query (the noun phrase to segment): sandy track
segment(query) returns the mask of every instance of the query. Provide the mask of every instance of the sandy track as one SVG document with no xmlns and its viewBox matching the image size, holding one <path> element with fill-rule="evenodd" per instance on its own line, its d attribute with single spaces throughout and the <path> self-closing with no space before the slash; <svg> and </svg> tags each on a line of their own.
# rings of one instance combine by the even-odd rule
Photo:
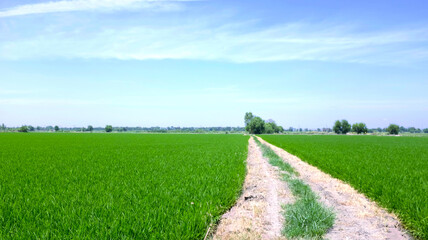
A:
<svg viewBox="0 0 428 240">
<path fill-rule="evenodd" d="M 262 139 L 258 138 L 261 142 L 266 144 L 272 148 L 282 159 L 290 164 L 296 171 L 300 173 L 300 178 L 311 187 L 314 192 L 318 195 L 323 203 L 330 207 L 333 207 L 336 214 L 336 218 L 334 226 L 324 237 L 328 239 L 411 239 L 411 237 L 405 233 L 396 217 L 378 206 L 377 204 L 358 192 L 346 183 L 334 178 L 301 160 L 295 156 L 290 154 L 284 150 L 268 143 Z"/>
<path fill-rule="evenodd" d="M 281 205 L 292 202 L 293 200 L 292 196 L 285 182 L 281 181 L 279 175 L 279 171 L 268 162 L 263 156 L 252 137 L 250 137 L 247 162 L 247 173 L 243 188 L 243 193 L 237 202 L 237 204 L 226 213 L 222 217 L 215 233 L 212 239 L 286 239 L 280 235 L 283 224 L 282 210 Z"/>
</svg>

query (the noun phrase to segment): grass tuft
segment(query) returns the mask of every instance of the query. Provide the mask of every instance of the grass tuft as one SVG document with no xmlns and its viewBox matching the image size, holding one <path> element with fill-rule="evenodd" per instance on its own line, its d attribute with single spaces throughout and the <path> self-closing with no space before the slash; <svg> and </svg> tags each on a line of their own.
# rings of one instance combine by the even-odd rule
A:
<svg viewBox="0 0 428 240">
<path fill-rule="evenodd" d="M 294 203 L 283 206 L 284 211 L 285 223 L 282 233 L 289 238 L 304 238 L 321 239 L 322 237 L 334 224 L 335 216 L 332 209 L 326 207 L 318 201 L 318 197 L 307 184 L 297 178 L 298 174 L 291 165 L 283 161 L 271 148 L 266 145 L 261 143 L 255 136 L 254 139 L 262 151 L 264 157 L 268 159 L 271 165 L 276 166 L 286 173 L 283 173 L 283 180 L 286 181 L 292 193 L 297 198 Z"/>
<path fill-rule="evenodd" d="M 283 234 L 290 238 L 297 238 L 297 237 L 321 239 L 323 235 L 327 232 L 327 230 L 333 226 L 335 217 L 333 213 L 330 209 L 326 208 L 319 202 L 312 198 L 299 198 L 295 203 L 286 205 L 284 208 L 285 210 L 284 216 L 287 224 L 285 226 L 283 230 Z"/>
</svg>

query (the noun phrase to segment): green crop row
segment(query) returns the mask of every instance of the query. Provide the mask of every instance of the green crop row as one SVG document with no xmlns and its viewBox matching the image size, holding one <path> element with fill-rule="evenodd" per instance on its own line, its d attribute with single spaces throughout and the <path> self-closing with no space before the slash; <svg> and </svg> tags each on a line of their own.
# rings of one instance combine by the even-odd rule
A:
<svg viewBox="0 0 428 240">
<path fill-rule="evenodd" d="M 376 201 L 382 206 L 397 214 L 407 229 L 418 239 L 428 239 L 428 137 L 391 137 L 369 136 L 312 136 L 262 135 L 263 139 L 297 156 L 336 178 L 343 180 L 370 198 Z"/>
<path fill-rule="evenodd" d="M 241 190 L 245 175 L 245 161 L 247 153 L 248 137 L 236 135 L 176 135 L 104 134 L 7 134 L 0 134 L 0 239 L 202 239 L 210 224 L 218 220 L 221 215 L 234 204 Z"/>
</svg>

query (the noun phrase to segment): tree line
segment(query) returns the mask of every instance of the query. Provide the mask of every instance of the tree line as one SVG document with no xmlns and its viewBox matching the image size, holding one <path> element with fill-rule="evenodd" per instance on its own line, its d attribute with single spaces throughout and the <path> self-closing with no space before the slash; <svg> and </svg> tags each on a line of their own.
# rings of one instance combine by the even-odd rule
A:
<svg viewBox="0 0 428 240">
<path fill-rule="evenodd" d="M 176 127 L 172 126 L 166 127 L 127 127 L 107 125 L 104 127 L 93 127 L 91 124 L 86 127 L 61 127 L 57 125 L 53 126 L 39 127 L 41 126 L 34 127 L 30 125 L 24 125 L 20 127 L 6 127 L 3 123 L 0 127 L 0 131 L 5 132 L 126 132 L 130 131 L 135 132 L 162 133 L 207 133 L 212 132 L 239 133 L 243 133 L 246 128 L 237 126 L 238 127 Z"/>
<path fill-rule="evenodd" d="M 267 134 L 280 133 L 284 132 L 284 130 L 282 126 L 278 126 L 274 121 L 270 119 L 266 121 L 261 118 L 257 116 L 254 116 L 251 112 L 247 112 L 245 115 L 244 119 L 245 125 L 245 130 L 250 133 L 253 134 L 261 134 L 265 133 Z"/>
<path fill-rule="evenodd" d="M 94 132 L 125 132 L 129 131 L 136 132 L 161 133 L 213 133 L 217 132 L 234 133 L 241 133 L 246 132 L 258 134 L 263 133 L 267 134 L 289 132 L 326 132 L 324 133 L 334 132 L 338 134 L 346 134 L 350 132 L 354 132 L 358 134 L 381 132 L 386 132 L 390 134 L 397 134 L 401 132 L 414 133 L 428 133 L 428 128 L 423 129 L 412 127 L 399 126 L 395 124 L 391 124 L 386 128 L 367 128 L 366 123 L 355 123 L 351 125 L 347 120 L 337 120 L 334 124 L 333 128 L 320 128 L 314 129 L 289 127 L 288 129 L 284 129 L 282 126 L 278 126 L 274 121 L 270 119 L 266 121 L 259 117 L 254 115 L 250 112 L 247 112 L 244 119 L 246 127 L 176 127 L 172 126 L 168 127 L 117 127 L 111 125 L 107 125 L 104 127 L 93 127 L 91 124 L 86 127 L 59 127 L 59 125 L 42 127 L 40 126 L 34 127 L 30 125 L 24 125 L 20 127 L 6 127 L 4 123 L 0 125 L 0 131 L 3 132 Z"/>
<path fill-rule="evenodd" d="M 335 123 L 333 127 L 333 131 L 337 134 L 346 134 L 351 131 L 356 133 L 359 134 L 365 134 L 369 131 L 365 123 L 356 123 L 351 126 L 348 121 L 344 119 L 345 120 L 337 120 Z M 392 135 L 396 135 L 400 132 L 400 128 L 398 125 L 394 124 L 390 124 L 385 130 L 385 132 L 387 132 Z M 428 133 L 428 129 L 424 129 L 424 133 Z"/>
</svg>

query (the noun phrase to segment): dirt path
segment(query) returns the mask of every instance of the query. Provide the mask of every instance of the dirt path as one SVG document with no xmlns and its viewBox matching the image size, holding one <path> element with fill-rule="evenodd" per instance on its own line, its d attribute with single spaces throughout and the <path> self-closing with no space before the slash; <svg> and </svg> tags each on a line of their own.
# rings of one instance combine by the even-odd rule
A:
<svg viewBox="0 0 428 240">
<path fill-rule="evenodd" d="M 289 190 L 285 182 L 280 180 L 278 170 L 269 164 L 267 160 L 263 157 L 253 138 L 250 137 L 247 162 L 247 173 L 243 189 L 243 193 L 234 207 L 230 211 L 223 215 L 213 239 L 286 239 L 281 236 L 281 231 L 283 224 L 282 209 L 282 205 L 293 201 L 292 195 Z"/>
<path fill-rule="evenodd" d="M 362 194 L 359 193 L 349 185 L 324 173 L 316 168 L 304 162 L 295 156 L 290 154 L 282 149 L 265 142 L 262 138 L 258 138 L 261 142 L 266 144 L 272 148 L 281 158 L 287 162 L 300 173 L 300 178 L 311 187 L 314 192 L 318 195 L 323 203 L 330 207 L 333 207 L 336 214 L 335 226 L 324 236 L 328 239 L 412 239 L 402 229 L 396 217 L 378 206 L 375 202 L 371 201 Z"/>
</svg>

